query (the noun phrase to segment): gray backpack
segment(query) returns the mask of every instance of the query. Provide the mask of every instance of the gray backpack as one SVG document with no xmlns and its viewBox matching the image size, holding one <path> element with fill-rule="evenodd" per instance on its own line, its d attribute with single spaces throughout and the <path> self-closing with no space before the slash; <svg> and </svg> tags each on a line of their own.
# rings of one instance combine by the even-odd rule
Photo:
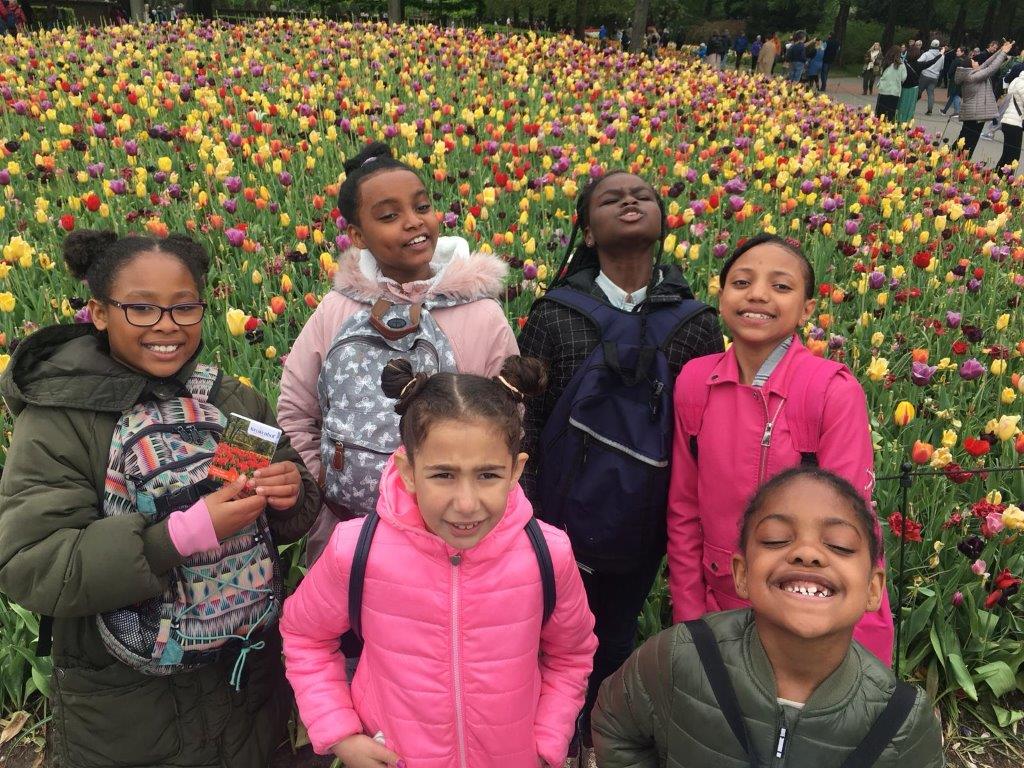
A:
<svg viewBox="0 0 1024 768">
<path fill-rule="evenodd" d="M 321 483 L 327 504 L 338 518 L 365 516 L 376 509 L 380 476 L 387 459 L 400 446 L 399 417 L 394 410 L 394 401 L 385 396 L 380 385 L 382 372 L 389 361 L 396 358 L 409 359 L 414 370 L 430 374 L 457 371 L 454 355 L 448 340 L 423 305 L 394 305 L 381 298 L 370 308 L 354 315 L 342 324 L 325 356 L 318 382 L 318 392 L 322 415 L 321 453 L 322 469 Z"/>
</svg>

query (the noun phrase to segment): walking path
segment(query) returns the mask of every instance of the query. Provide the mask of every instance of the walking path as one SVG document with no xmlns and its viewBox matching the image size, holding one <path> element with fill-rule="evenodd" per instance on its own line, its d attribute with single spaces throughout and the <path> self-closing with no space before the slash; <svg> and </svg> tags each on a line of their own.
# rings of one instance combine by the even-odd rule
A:
<svg viewBox="0 0 1024 768">
<path fill-rule="evenodd" d="M 932 116 L 924 115 L 927 108 L 927 95 L 918 100 L 915 121 L 916 125 L 924 126 L 927 131 L 936 135 L 944 134 L 944 138 L 950 142 L 955 142 L 959 134 L 961 124 L 958 118 L 941 115 L 940 110 L 947 100 L 947 92 L 944 88 L 935 90 L 935 104 Z M 862 82 L 860 78 L 846 77 L 829 77 L 827 93 L 832 99 L 857 108 L 868 106 L 874 108 L 876 96 L 863 96 L 862 91 Z M 994 139 L 981 139 L 972 159 L 976 162 L 983 162 L 990 167 L 997 161 L 1002 151 L 1002 132 L 996 131 Z"/>
</svg>

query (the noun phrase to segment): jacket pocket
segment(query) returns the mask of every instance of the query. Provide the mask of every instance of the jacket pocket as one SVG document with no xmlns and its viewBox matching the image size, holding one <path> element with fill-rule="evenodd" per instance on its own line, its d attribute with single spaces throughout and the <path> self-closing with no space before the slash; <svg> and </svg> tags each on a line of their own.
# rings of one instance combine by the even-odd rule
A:
<svg viewBox="0 0 1024 768">
<path fill-rule="evenodd" d="M 707 606 L 707 610 L 729 610 L 744 605 L 736 595 L 735 587 L 732 575 L 732 560 L 733 550 L 719 547 L 705 541 L 703 545 L 703 567 L 705 583 L 707 588 L 709 601 Z"/>
<path fill-rule="evenodd" d="M 165 761 L 181 752 L 182 744 L 177 708 L 170 678 L 145 676 L 120 663 L 115 663 L 107 667 L 98 669 L 56 667 L 55 672 L 55 720 L 61 735 L 55 740 L 61 765 L 91 767 L 148 765 Z"/>
</svg>

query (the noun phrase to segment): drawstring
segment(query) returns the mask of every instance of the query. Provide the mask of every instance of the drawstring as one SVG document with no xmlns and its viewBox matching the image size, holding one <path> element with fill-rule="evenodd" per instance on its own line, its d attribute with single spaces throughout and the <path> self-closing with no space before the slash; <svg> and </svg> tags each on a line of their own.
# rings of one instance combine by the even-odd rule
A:
<svg viewBox="0 0 1024 768">
<path fill-rule="evenodd" d="M 263 640 L 250 644 L 249 639 L 247 634 L 232 670 L 229 680 L 229 684 L 232 685 L 236 692 L 240 691 L 240 685 L 248 654 L 253 650 L 258 651 L 263 649 L 266 644 Z"/>
</svg>

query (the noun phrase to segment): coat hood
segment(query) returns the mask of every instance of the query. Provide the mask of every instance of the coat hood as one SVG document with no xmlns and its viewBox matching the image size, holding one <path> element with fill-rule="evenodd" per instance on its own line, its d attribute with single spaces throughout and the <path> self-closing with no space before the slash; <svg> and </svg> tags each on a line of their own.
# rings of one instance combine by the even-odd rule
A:
<svg viewBox="0 0 1024 768">
<path fill-rule="evenodd" d="M 110 356 L 105 333 L 99 332 L 90 324 L 51 326 L 38 330 L 21 341 L 0 381 L 0 394 L 15 417 L 28 405 L 95 411 L 120 412 L 134 405 L 148 388 L 161 398 L 180 393 L 195 364 L 195 356 L 171 379 L 153 379 L 119 363 Z"/>
<path fill-rule="evenodd" d="M 498 557 L 512 546 L 533 514 L 532 507 L 518 483 L 509 495 L 505 511 L 499 523 L 475 545 L 468 549 L 455 549 L 428 529 L 419 511 L 415 497 L 407 492 L 392 455 L 388 460 L 382 473 L 377 511 L 382 520 L 407 535 L 415 547 L 431 557 L 446 559 L 459 553 L 467 563 L 478 563 Z"/>
<path fill-rule="evenodd" d="M 340 256 L 333 289 L 358 302 L 371 303 L 382 297 L 394 303 L 408 304 L 448 299 L 448 303 L 462 304 L 485 298 L 497 298 L 503 289 L 508 267 L 500 258 L 484 253 L 470 253 L 467 240 L 459 237 L 440 237 L 430 265 L 434 275 L 426 280 L 402 284 L 382 275 L 371 252 L 365 249 L 350 248 Z"/>
</svg>

